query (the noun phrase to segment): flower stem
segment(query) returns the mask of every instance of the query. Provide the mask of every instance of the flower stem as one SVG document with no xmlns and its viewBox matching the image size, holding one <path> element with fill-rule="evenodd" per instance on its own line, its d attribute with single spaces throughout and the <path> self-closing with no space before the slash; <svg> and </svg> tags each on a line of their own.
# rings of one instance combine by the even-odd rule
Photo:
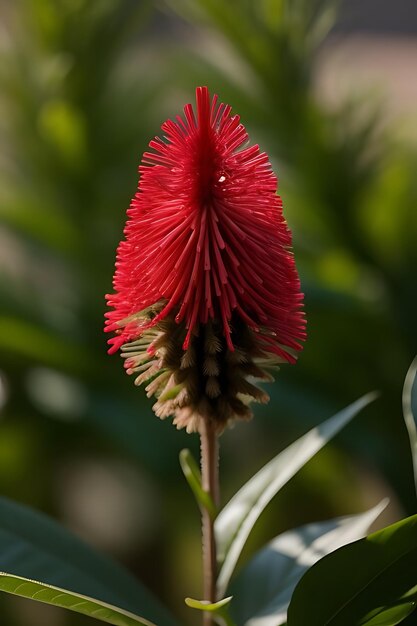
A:
<svg viewBox="0 0 417 626">
<path fill-rule="evenodd" d="M 218 437 L 216 432 L 215 425 L 212 421 L 205 419 L 200 433 L 201 441 L 201 457 L 202 487 L 210 496 L 217 508 L 219 501 L 218 451 Z M 216 546 L 214 530 L 214 518 L 206 507 L 202 507 L 202 536 L 203 558 L 203 569 L 204 591 L 203 596 L 204 600 L 212 603 L 216 601 L 216 580 L 217 574 L 216 551 Z M 203 613 L 203 626 L 213 626 L 212 615 L 208 612 Z"/>
</svg>

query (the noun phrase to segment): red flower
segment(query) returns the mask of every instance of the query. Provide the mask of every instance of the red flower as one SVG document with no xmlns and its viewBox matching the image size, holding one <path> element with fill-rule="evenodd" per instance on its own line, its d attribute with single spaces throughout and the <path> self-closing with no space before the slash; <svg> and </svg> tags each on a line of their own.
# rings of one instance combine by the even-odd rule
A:
<svg viewBox="0 0 417 626">
<path fill-rule="evenodd" d="M 299 279 L 291 250 L 291 234 L 282 215 L 282 201 L 277 194 L 277 178 L 273 173 L 267 156 L 257 145 L 247 146 L 248 135 L 238 116 L 231 116 L 231 106 L 218 103 L 217 95 L 210 99 L 207 87 L 201 87 L 196 90 L 197 117 L 190 103 L 184 107 L 184 116 L 163 123 L 164 139 L 156 138 L 149 143 L 151 150 L 143 155 L 138 190 L 129 208 L 125 236 L 118 249 L 114 284 L 115 294 L 107 297 L 112 310 L 108 315 L 106 331 L 115 331 L 109 352 L 114 352 L 123 345 L 136 340 L 165 320 L 173 321 L 184 331 L 181 341 L 182 350 L 186 351 L 203 326 L 214 323 L 225 343 L 225 349 L 232 352 L 239 343 L 236 327 L 244 324 L 256 337 L 257 350 L 262 352 L 263 360 L 269 355 L 277 361 L 295 362 L 295 352 L 301 349 L 300 341 L 305 338 L 305 325 Z M 154 347 L 148 344 L 148 354 L 154 353 Z"/>
</svg>

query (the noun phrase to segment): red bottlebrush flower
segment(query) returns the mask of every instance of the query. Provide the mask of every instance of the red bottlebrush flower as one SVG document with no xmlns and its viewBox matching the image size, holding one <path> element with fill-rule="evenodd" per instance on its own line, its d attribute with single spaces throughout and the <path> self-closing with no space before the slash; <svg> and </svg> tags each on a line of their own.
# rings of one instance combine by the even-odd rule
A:
<svg viewBox="0 0 417 626">
<path fill-rule="evenodd" d="M 232 418 L 250 416 L 248 400 L 267 401 L 267 395 L 252 383 L 257 379 L 272 379 L 265 371 L 283 362 L 293 363 L 306 335 L 299 280 L 291 249 L 291 234 L 282 215 L 282 200 L 277 194 L 277 181 L 266 154 L 256 145 L 246 146 L 248 135 L 238 115 L 231 116 L 231 106 L 218 103 L 217 95 L 210 99 L 207 87 L 196 89 L 197 116 L 189 103 L 184 107 L 184 116 L 163 123 L 164 139 L 154 138 L 149 145 L 152 151 L 143 154 L 138 190 L 129 208 L 125 236 L 118 249 L 114 284 L 115 294 L 106 297 L 113 310 L 107 314 L 106 330 L 117 333 L 109 342 L 111 354 L 121 348 L 128 373 L 138 373 L 137 384 L 150 380 L 148 395 L 157 395 L 156 412 L 162 417 L 172 414 L 177 425 L 197 430 L 201 419 L 215 420 L 220 431 Z"/>
</svg>

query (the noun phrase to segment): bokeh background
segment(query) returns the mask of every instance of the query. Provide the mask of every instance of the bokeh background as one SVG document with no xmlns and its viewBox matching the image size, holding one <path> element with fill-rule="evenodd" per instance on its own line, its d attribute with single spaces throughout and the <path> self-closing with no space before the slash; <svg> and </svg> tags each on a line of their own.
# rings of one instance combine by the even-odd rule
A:
<svg viewBox="0 0 417 626">
<path fill-rule="evenodd" d="M 305 295 L 309 337 L 296 367 L 284 367 L 271 391 L 271 404 L 258 409 L 252 423 L 239 425 L 222 437 L 222 489 L 225 502 L 250 475 L 296 437 L 368 391 L 378 389 L 382 395 L 284 489 L 257 524 L 245 555 L 282 530 L 311 521 L 361 511 L 387 494 L 392 500 L 385 522 L 416 511 L 410 455 L 401 410 L 402 384 L 417 347 L 417 176 L 417 6 L 413 0 L 347 0 L 338 4 L 330 0 L 89 0 L 1 0 L 0 5 L 0 405 L 0 493 L 48 513 L 98 548 L 123 562 L 176 611 L 186 624 L 191 622 L 182 598 L 200 595 L 199 513 L 178 466 L 178 452 L 187 445 L 198 455 L 198 440 L 153 417 L 150 404 L 124 373 L 119 357 L 108 357 L 103 332 L 104 294 L 110 291 L 115 251 L 137 182 L 137 167 L 142 153 L 165 119 L 193 100 L 195 85 L 207 85 L 240 114 L 253 140 L 267 150 L 279 178 L 286 216 L 294 234 L 294 247 Z M 26 601 L 1 597 L 0 618 L 10 626 L 87 626 L 95 621 Z"/>
</svg>

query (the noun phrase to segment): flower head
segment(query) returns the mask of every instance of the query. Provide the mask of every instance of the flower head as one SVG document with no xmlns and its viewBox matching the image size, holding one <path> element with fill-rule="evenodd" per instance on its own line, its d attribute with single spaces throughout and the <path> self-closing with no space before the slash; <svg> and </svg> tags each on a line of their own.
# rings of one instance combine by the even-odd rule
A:
<svg viewBox="0 0 417 626">
<path fill-rule="evenodd" d="M 136 374 L 136 384 L 148 382 L 147 393 L 158 398 L 154 409 L 159 416 L 173 415 L 177 427 L 186 426 L 188 431 L 197 430 L 202 419 L 214 420 L 219 430 L 236 417 L 250 418 L 249 400 L 267 401 L 268 396 L 254 384 L 258 380 L 271 380 L 271 375 L 266 373 L 284 362 L 293 363 L 305 337 L 305 325 L 299 279 L 291 250 L 291 234 L 282 215 L 282 202 L 277 193 L 277 181 L 266 154 L 256 145 L 247 146 L 248 135 L 238 116 L 231 116 L 231 107 L 218 102 L 217 95 L 211 99 L 207 87 L 196 89 L 196 115 L 190 103 L 184 107 L 184 114 L 162 124 L 164 137 L 152 139 L 139 167 L 140 178 L 138 190 L 130 205 L 124 240 L 119 244 L 114 281 L 115 294 L 106 296 L 112 311 L 107 314 L 106 330 L 116 332 L 109 341 L 111 354 L 121 348 L 127 372 Z"/>
</svg>

